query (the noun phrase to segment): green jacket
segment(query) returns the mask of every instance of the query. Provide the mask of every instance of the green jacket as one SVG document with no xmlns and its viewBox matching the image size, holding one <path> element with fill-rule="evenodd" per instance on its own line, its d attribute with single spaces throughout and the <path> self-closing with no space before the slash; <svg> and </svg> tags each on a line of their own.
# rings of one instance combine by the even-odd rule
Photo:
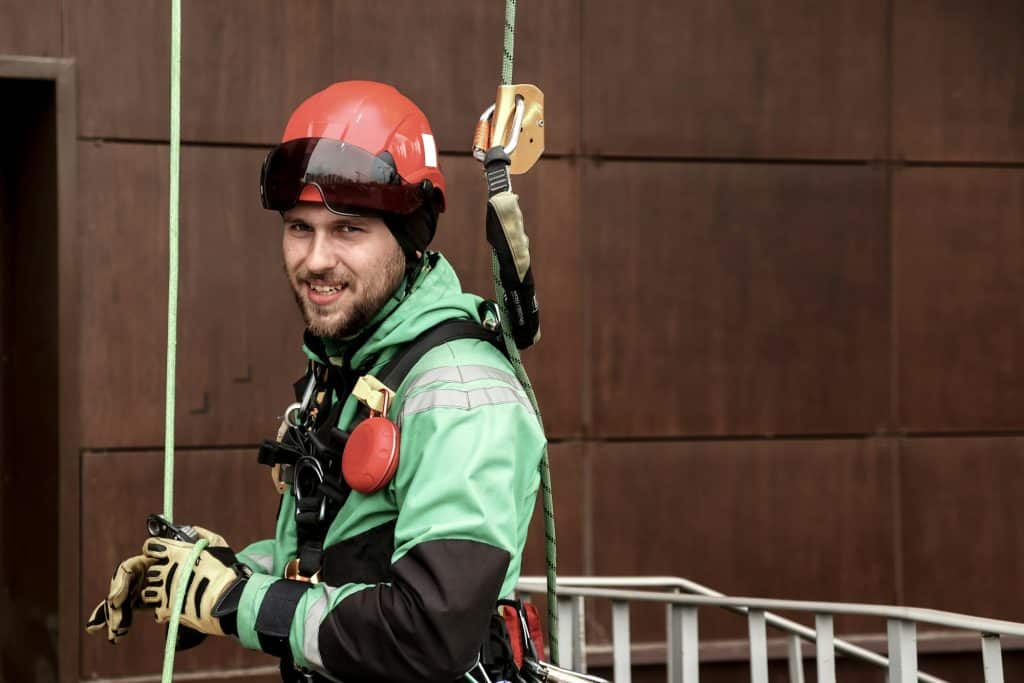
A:
<svg viewBox="0 0 1024 683">
<path fill-rule="evenodd" d="M 281 578 L 285 564 L 296 555 L 295 501 L 288 491 L 282 498 L 275 539 L 253 543 L 238 556 L 256 572 L 246 583 L 237 614 L 238 637 L 246 648 L 270 650 L 274 630 L 295 663 L 330 678 L 346 681 L 452 681 L 473 667 L 497 599 L 511 593 L 520 573 L 521 556 L 539 485 L 538 466 L 546 443 L 542 428 L 507 359 L 486 340 L 458 339 L 434 348 L 422 357 L 402 383 L 389 415 L 401 429 L 399 466 L 391 484 L 371 495 L 352 492 L 329 529 L 325 542 L 322 583 L 312 586 Z M 431 254 L 412 287 L 401 287 L 370 324 L 380 326 L 358 350 L 326 342 L 331 362 L 337 367 L 348 353 L 353 368 L 376 356 L 371 373 L 378 372 L 400 347 L 443 320 L 471 318 L 479 321 L 480 298 L 462 292 L 455 272 L 439 254 Z M 342 410 L 338 427 L 350 431 L 359 404 L 349 395 Z"/>
</svg>

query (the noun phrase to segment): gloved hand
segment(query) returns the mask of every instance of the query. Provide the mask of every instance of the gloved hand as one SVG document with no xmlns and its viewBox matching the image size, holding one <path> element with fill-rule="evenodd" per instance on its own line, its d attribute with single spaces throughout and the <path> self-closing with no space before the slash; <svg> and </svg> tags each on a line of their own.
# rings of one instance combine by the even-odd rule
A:
<svg viewBox="0 0 1024 683">
<path fill-rule="evenodd" d="M 86 631 L 91 634 L 105 630 L 109 641 L 114 644 L 127 634 L 133 619 L 133 608 L 138 606 L 146 572 L 153 563 L 151 558 L 140 555 L 127 559 L 116 568 L 112 577 L 107 598 L 94 609 L 86 625 Z"/>
<path fill-rule="evenodd" d="M 181 617 L 181 624 L 207 635 L 236 635 L 235 615 L 244 584 L 252 572 L 248 567 L 240 563 L 222 538 L 203 529 L 197 528 L 201 536 L 211 542 L 199 555 L 187 585 L 187 592 Z M 162 538 L 150 538 L 143 545 L 144 556 L 152 563 L 146 573 L 147 580 L 141 595 L 141 605 L 154 608 L 156 620 L 161 623 L 169 621 L 173 608 L 173 597 L 177 592 L 183 566 L 194 546 L 190 543 Z"/>
<path fill-rule="evenodd" d="M 223 537 L 203 527 L 194 524 L 192 527 L 200 538 L 208 541 L 208 547 L 212 548 L 217 547 L 229 547 L 229 545 Z"/>
</svg>

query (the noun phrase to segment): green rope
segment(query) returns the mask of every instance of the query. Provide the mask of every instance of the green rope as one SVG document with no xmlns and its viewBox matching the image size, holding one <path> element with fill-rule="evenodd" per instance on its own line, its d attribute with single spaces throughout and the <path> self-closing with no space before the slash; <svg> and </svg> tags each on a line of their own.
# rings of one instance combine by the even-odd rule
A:
<svg viewBox="0 0 1024 683">
<path fill-rule="evenodd" d="M 512 85 L 512 80 L 514 49 L 514 35 L 516 16 L 516 0 L 506 0 L 506 9 L 504 35 L 501 85 Z"/>
<path fill-rule="evenodd" d="M 173 497 L 176 349 L 179 260 L 178 248 L 179 226 L 180 126 L 180 74 L 181 52 L 181 9 L 180 0 L 171 0 L 171 12 L 170 135 L 169 235 L 168 307 L 165 412 L 164 485 L 164 517 L 169 521 L 173 521 Z"/>
<path fill-rule="evenodd" d="M 208 540 L 200 539 L 192 548 L 185 564 L 179 567 L 181 574 L 177 584 L 179 588 L 174 595 L 174 602 L 170 619 L 168 626 L 163 663 L 162 678 L 162 683 L 172 683 L 174 662 L 180 617 L 183 609 L 188 583 L 199 556 L 203 549 L 208 545 Z"/>
<path fill-rule="evenodd" d="M 181 0 L 171 0 L 170 116 L 169 245 L 167 348 L 165 410 L 164 486 L 164 517 L 170 522 L 173 518 L 174 448 L 177 314 L 179 267 L 179 198 L 180 150 Z M 199 554 L 208 542 L 201 540 L 193 549 L 179 579 L 166 639 L 162 675 L 162 683 L 172 683 L 179 621 L 189 578 Z"/>
<path fill-rule="evenodd" d="M 556 534 L 553 497 L 548 453 L 546 446 L 539 466 L 540 472 L 544 522 L 547 589 L 547 618 L 549 657 L 551 662 L 558 665 L 559 661 L 558 632 L 558 611 L 556 581 L 557 573 Z M 514 36 L 516 17 L 516 0 L 506 0 L 501 85 L 511 85 L 514 59 Z M 502 326 L 505 345 L 516 375 L 528 396 L 539 421 L 542 416 L 532 386 L 521 360 L 519 352 L 508 326 Z M 496 297 L 500 307 L 503 320 L 512 320 L 505 302 L 505 293 L 500 280 L 500 267 L 496 253 L 492 250 L 492 271 L 495 285 Z"/>
</svg>

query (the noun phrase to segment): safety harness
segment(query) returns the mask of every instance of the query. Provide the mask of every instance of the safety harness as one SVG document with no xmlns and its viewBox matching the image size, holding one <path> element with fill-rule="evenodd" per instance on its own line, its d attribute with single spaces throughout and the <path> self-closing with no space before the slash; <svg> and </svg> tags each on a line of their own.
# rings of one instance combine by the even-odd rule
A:
<svg viewBox="0 0 1024 683">
<path fill-rule="evenodd" d="M 384 400 L 384 416 L 362 399 L 353 422 L 353 431 L 342 431 L 337 425 L 345 400 L 361 381 L 370 383 L 386 396 L 393 395 L 419 360 L 431 349 L 456 339 L 477 339 L 486 341 L 505 353 L 497 325 L 487 327 L 472 320 L 448 320 L 425 331 L 401 348 L 376 377 L 364 377 L 365 370 L 346 371 L 330 362 L 320 339 L 307 334 L 306 345 L 318 358 L 310 361 L 306 373 L 295 384 L 296 403 L 288 407 L 279 441 L 263 441 L 259 451 L 258 462 L 271 467 L 275 483 L 282 492 L 290 485 L 295 504 L 297 555 L 286 567 L 285 577 L 301 581 L 318 582 L 327 532 L 355 485 L 361 486 L 344 466 L 344 460 L 365 459 L 366 452 L 353 452 L 353 445 L 362 450 L 373 446 L 373 439 L 356 441 L 352 436 L 372 418 L 385 417 L 389 398 Z M 387 483 L 397 464 L 397 445 L 392 461 L 373 466 L 383 468 L 371 476 L 379 488 Z M 372 359 L 363 365 L 373 365 Z"/>
</svg>

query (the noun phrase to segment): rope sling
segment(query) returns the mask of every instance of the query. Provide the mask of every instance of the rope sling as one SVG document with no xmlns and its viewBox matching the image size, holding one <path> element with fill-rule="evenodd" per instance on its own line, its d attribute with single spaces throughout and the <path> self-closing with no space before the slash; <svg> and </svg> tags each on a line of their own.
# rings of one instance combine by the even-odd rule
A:
<svg viewBox="0 0 1024 683">
<path fill-rule="evenodd" d="M 166 520 L 173 521 L 175 389 L 176 368 L 179 265 L 180 145 L 181 78 L 181 0 L 171 0 L 170 115 L 169 158 L 169 238 L 165 430 L 163 485 L 163 515 Z M 558 665 L 558 623 L 556 587 L 556 551 L 553 501 L 548 454 L 545 446 L 540 466 L 546 548 L 547 600 L 547 614 L 549 657 L 554 664 Z M 173 607 L 167 629 L 161 679 L 162 683 L 172 683 L 178 630 L 189 580 L 199 555 L 209 543 L 201 538 L 194 546 L 185 564 L 179 568 L 182 574 L 173 597 Z M 506 0 L 501 84 L 511 86 L 513 66 L 516 0 Z M 516 376 L 522 385 L 539 420 L 541 415 L 534 391 L 523 365 L 509 326 L 502 326 L 504 342 Z M 497 254 L 492 248 L 492 266 L 496 297 L 503 319 L 509 319 L 504 290 L 499 275 L 500 268 Z"/>
</svg>

